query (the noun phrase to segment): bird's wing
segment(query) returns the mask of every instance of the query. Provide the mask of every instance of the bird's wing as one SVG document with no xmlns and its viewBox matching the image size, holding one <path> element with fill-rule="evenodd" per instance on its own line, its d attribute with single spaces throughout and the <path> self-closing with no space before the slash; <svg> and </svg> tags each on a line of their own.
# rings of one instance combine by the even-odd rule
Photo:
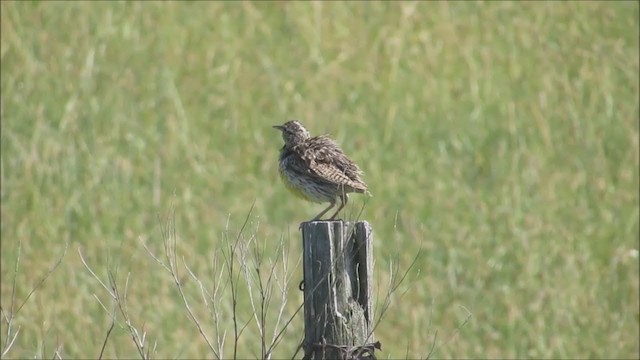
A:
<svg viewBox="0 0 640 360">
<path fill-rule="evenodd" d="M 336 167 L 326 163 L 315 163 L 311 168 L 312 172 L 324 179 L 330 182 L 342 185 L 347 185 L 354 188 L 358 189 L 360 188 L 359 184 L 358 184 L 351 179 L 342 171 Z"/>
<path fill-rule="evenodd" d="M 347 157 L 333 140 L 326 136 L 317 136 L 309 140 L 302 157 L 306 162 L 311 171 L 320 177 L 331 182 L 343 185 L 347 185 L 357 190 L 366 191 L 367 187 L 360 177 L 361 172 L 357 165 Z"/>
</svg>

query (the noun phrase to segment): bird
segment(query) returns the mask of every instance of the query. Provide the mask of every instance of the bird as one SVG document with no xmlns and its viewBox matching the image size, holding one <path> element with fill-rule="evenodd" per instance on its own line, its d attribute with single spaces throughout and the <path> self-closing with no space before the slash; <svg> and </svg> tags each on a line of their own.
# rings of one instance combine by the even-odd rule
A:
<svg viewBox="0 0 640 360">
<path fill-rule="evenodd" d="M 329 203 L 328 207 L 323 210 L 310 221 L 318 221 L 341 200 L 339 207 L 328 220 L 334 220 L 337 215 L 347 204 L 349 193 L 362 193 L 371 196 L 367 184 L 360 178 L 363 174 L 357 164 L 347 157 L 335 141 L 326 135 L 312 137 L 307 129 L 298 120 L 292 120 L 280 125 L 272 126 L 281 132 L 284 143 L 279 155 L 279 173 L 286 187 L 294 194 L 308 201 L 319 203 Z"/>
</svg>

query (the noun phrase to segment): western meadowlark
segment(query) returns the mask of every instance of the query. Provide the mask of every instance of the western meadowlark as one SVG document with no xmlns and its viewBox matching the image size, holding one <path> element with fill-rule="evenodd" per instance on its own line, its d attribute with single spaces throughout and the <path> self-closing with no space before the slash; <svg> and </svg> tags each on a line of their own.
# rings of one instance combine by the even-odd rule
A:
<svg viewBox="0 0 640 360">
<path fill-rule="evenodd" d="M 294 120 L 273 127 L 281 131 L 284 142 L 279 159 L 279 171 L 282 179 L 287 188 L 300 197 L 309 201 L 318 203 L 329 202 L 329 206 L 317 215 L 312 221 L 318 220 L 335 205 L 340 198 L 340 206 L 330 219 L 332 221 L 348 202 L 348 193 L 354 192 L 370 194 L 365 183 L 360 177 L 362 173 L 358 166 L 346 156 L 337 144 L 326 135 L 311 137 L 309 133 L 300 122 Z"/>
</svg>

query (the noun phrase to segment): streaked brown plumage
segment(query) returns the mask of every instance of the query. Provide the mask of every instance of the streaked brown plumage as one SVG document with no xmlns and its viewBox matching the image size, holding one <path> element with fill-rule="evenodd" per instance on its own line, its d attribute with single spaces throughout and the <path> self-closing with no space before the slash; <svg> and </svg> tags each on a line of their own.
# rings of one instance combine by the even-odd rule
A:
<svg viewBox="0 0 640 360">
<path fill-rule="evenodd" d="M 285 185 L 295 194 L 309 201 L 320 203 L 329 202 L 329 206 L 316 216 L 312 221 L 318 220 L 335 205 L 340 198 L 340 205 L 336 212 L 330 217 L 331 221 L 343 209 L 348 200 L 348 193 L 352 192 L 369 194 L 366 183 L 361 179 L 362 172 L 356 164 L 347 157 L 336 143 L 326 135 L 311 137 L 309 133 L 300 122 L 294 120 L 273 127 L 281 131 L 285 143 L 280 152 L 279 163 L 279 171 Z"/>
</svg>

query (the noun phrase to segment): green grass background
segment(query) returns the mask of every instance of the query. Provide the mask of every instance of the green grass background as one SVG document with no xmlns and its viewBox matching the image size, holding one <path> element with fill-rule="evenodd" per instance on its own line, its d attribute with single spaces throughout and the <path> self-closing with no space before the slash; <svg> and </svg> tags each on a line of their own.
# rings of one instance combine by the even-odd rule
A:
<svg viewBox="0 0 640 360">
<path fill-rule="evenodd" d="M 156 357 L 211 357 L 189 320 L 168 275 L 145 253 L 142 242 L 160 254 L 162 245 L 157 216 L 175 205 L 180 256 L 204 279 L 210 278 L 211 259 L 225 233 L 233 237 L 255 201 L 247 232 L 270 250 L 283 240 L 291 251 L 286 261 L 294 265 L 301 259 L 298 225 L 323 209 L 290 196 L 278 180 L 276 160 L 282 140 L 271 125 L 298 118 L 315 134 L 330 133 L 361 166 L 374 197 L 368 200 L 361 218 L 370 221 L 375 231 L 376 291 L 383 298 L 391 260 L 397 257 L 404 270 L 420 248 L 420 258 L 376 333 L 383 346 L 380 357 L 426 356 L 436 333 L 436 358 L 637 358 L 639 354 L 638 196 L 639 178 L 639 7 L 637 2 L 420 2 L 332 3 L 2 2 L 1 182 L 2 306 L 9 308 L 17 245 L 23 243 L 16 298 L 23 299 L 69 242 L 69 250 L 60 267 L 18 314 L 19 337 L 8 357 L 50 357 L 57 347 L 63 357 L 97 357 L 111 319 L 92 294 L 109 304 L 105 293 L 81 265 L 78 248 L 103 278 L 108 267 L 118 266 L 121 283 L 130 271 L 128 305 L 134 321 L 157 346 Z M 118 325 L 105 352 L 107 357 L 134 357 L 138 355 L 126 330 Z M 299 315 L 275 355 L 289 357 L 299 342 L 304 320 Z M 240 357 L 259 355 L 253 323 L 241 339 Z M 303 299 L 295 287 L 302 274 L 295 268 L 287 309 L 290 314 Z M 206 309 L 191 288 L 189 297 L 210 331 Z M 356 216 L 365 199 L 354 195 L 346 217 Z M 247 321 L 252 315 L 246 299 L 240 299 L 239 315 Z M 467 308 L 472 318 L 460 329 Z"/>
</svg>

